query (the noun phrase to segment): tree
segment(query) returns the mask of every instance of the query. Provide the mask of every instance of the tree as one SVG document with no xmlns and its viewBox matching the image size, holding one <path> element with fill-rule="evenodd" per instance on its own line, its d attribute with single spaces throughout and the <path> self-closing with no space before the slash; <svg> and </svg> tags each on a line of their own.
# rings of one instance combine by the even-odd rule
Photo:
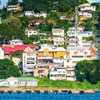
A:
<svg viewBox="0 0 100 100">
<path fill-rule="evenodd" d="M 17 5 L 19 1 L 20 0 L 8 0 L 8 5 Z"/>
<path fill-rule="evenodd" d="M 85 60 L 78 62 L 75 68 L 76 68 L 75 72 L 77 79 L 77 81 L 81 81 L 81 82 L 86 79 L 88 81 L 93 84 L 96 84 L 99 80 L 100 82 L 100 76 L 99 78 L 100 74 L 100 69 L 99 64 L 100 66 L 100 60 L 88 61 L 89 60 Z"/>
<path fill-rule="evenodd" d="M 12 76 L 16 77 L 20 77 L 21 76 L 21 72 L 20 74 L 18 67 L 14 65 L 14 63 L 8 59 L 2 59 L 4 60 L 0 60 L 0 79 L 4 79 Z"/>
<path fill-rule="evenodd" d="M 23 50 L 18 50 L 16 51 L 11 53 L 11 57 L 15 57 L 22 58 L 22 56 Z"/>
<path fill-rule="evenodd" d="M 32 44 L 32 40 L 31 40 L 28 38 L 24 38 L 23 42 L 25 43 L 23 44 Z"/>
</svg>

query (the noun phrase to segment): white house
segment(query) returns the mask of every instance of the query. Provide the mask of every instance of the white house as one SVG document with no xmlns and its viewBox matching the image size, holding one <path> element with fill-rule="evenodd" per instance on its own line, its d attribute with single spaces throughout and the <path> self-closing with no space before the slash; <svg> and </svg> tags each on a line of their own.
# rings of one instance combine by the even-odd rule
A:
<svg viewBox="0 0 100 100">
<path fill-rule="evenodd" d="M 58 58 L 59 57 L 54 57 L 53 59 L 53 63 L 60 63 L 60 64 L 64 63 L 64 57 L 60 57 Z"/>
<path fill-rule="evenodd" d="M 65 33 L 64 34 L 64 29 L 52 29 L 52 34 L 58 36 L 64 37 Z"/>
<path fill-rule="evenodd" d="M 19 40 L 20 39 L 17 39 L 9 41 L 10 43 L 10 45 L 23 45 L 23 41 Z"/>
<path fill-rule="evenodd" d="M 28 17 L 33 16 L 34 16 L 34 11 L 25 11 L 25 16 L 30 16 Z"/>
<path fill-rule="evenodd" d="M 45 18 L 47 17 L 47 13 L 42 11 L 43 12 L 37 13 L 36 13 L 33 11 L 25 11 L 25 16 L 27 16 L 31 17 L 32 16 L 37 17 L 41 17 L 41 16 Z"/>
<path fill-rule="evenodd" d="M 55 46 L 62 45 L 66 44 L 65 43 L 64 37 L 53 37 L 53 41 Z"/>
<path fill-rule="evenodd" d="M 74 36 L 74 37 L 78 36 L 76 37 L 89 37 L 93 36 L 93 32 L 91 31 L 80 31 L 82 32 L 77 32 L 77 34 L 74 33 L 76 32 L 67 32 L 67 35 L 70 37 Z"/>
<path fill-rule="evenodd" d="M 2 48 L 0 48 L 0 59 L 4 59 L 4 52 Z"/>
<path fill-rule="evenodd" d="M 92 11 L 96 11 L 96 6 L 81 6 L 80 9 L 82 11 L 86 11 L 87 10 Z"/>
<path fill-rule="evenodd" d="M 85 16 L 87 18 L 92 18 L 92 13 L 87 11 L 80 11 L 78 12 L 80 16 Z"/>
<path fill-rule="evenodd" d="M 66 79 L 69 81 L 76 81 L 75 70 L 75 68 L 67 68 L 67 75 Z"/>
<path fill-rule="evenodd" d="M 29 87 L 33 87 L 38 85 L 38 80 L 35 79 L 30 77 L 9 77 L 11 78 L 4 79 L 0 79 L 0 87 L 27 87 L 25 86 Z"/>
<path fill-rule="evenodd" d="M 25 36 L 26 34 L 29 38 L 31 35 L 37 35 L 38 34 L 38 30 L 37 30 L 30 28 L 31 29 L 26 29 L 25 32 Z"/>
<path fill-rule="evenodd" d="M 74 34 L 76 30 L 75 27 L 69 27 L 67 34 Z M 81 32 L 86 28 L 84 26 L 80 25 L 77 27 L 77 33 Z"/>
<path fill-rule="evenodd" d="M 23 65 L 22 65 L 23 67 L 22 72 L 23 70 L 23 74 L 27 74 L 31 75 L 29 74 L 33 75 L 33 71 L 36 64 L 36 54 L 34 50 L 29 47 L 25 49 L 23 55 L 23 59 L 22 57 L 23 61 Z"/>
<path fill-rule="evenodd" d="M 91 47 L 87 46 L 89 47 L 85 46 L 86 47 L 82 46 L 67 46 L 67 53 L 64 57 L 64 67 L 75 67 L 75 66 L 79 61 L 84 60 L 96 60 L 97 59 L 96 50 L 94 47 Z"/>
<path fill-rule="evenodd" d="M 66 80 L 67 71 L 65 67 L 62 66 L 62 64 L 57 67 L 53 67 L 50 71 L 49 76 L 51 80 L 61 80 L 65 79 Z"/>
</svg>

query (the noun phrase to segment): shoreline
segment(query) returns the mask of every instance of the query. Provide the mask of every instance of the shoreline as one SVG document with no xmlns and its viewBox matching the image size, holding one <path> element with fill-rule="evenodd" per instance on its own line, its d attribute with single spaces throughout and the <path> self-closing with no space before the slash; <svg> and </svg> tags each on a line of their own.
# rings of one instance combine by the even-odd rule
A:
<svg viewBox="0 0 100 100">
<path fill-rule="evenodd" d="M 25 88 L 21 88 L 17 87 L 19 88 L 12 87 L 6 88 L 8 87 L 1 87 L 0 90 L 1 95 L 3 93 L 11 93 L 9 94 L 14 93 L 20 93 L 18 94 L 23 93 L 39 93 L 37 94 L 42 93 L 46 94 L 51 93 L 57 93 L 55 94 L 59 93 L 72 94 L 95 94 L 96 92 L 100 92 L 100 89 L 64 89 L 50 88 L 44 88 L 46 89 L 40 88 L 42 89 L 34 87 L 30 88 L 27 88 L 23 87 Z"/>
</svg>

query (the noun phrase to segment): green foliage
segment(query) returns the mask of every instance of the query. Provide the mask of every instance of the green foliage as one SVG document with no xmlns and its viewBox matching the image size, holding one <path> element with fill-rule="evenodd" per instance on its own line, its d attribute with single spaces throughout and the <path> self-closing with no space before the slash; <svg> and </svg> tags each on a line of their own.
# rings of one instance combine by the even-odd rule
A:
<svg viewBox="0 0 100 100">
<path fill-rule="evenodd" d="M 42 44 L 46 43 L 49 44 L 51 42 L 48 40 L 40 40 L 41 45 Z"/>
<path fill-rule="evenodd" d="M 85 26 L 84 32 L 85 31 L 91 31 L 93 29 L 94 25 L 92 19 L 87 19 L 86 21 L 85 19 L 82 25 Z"/>
<path fill-rule="evenodd" d="M 99 78 L 100 73 L 100 69 L 99 64 L 100 66 L 100 60 L 96 60 L 92 61 L 82 60 L 84 61 L 81 61 L 77 63 L 75 72 L 76 74 L 77 80 L 82 82 L 84 79 L 85 79 L 91 83 L 93 84 L 97 84 L 98 81 L 100 81 L 100 76 Z"/>
<path fill-rule="evenodd" d="M 11 57 L 16 57 L 21 58 L 22 56 L 23 50 L 18 50 L 16 51 L 11 53 Z"/>
<path fill-rule="evenodd" d="M 8 5 L 17 5 L 19 0 L 8 0 Z"/>
<path fill-rule="evenodd" d="M 62 88 L 66 88 L 69 89 L 67 88 L 72 89 L 97 89 L 95 88 L 100 89 L 100 82 L 99 82 L 95 85 L 94 85 L 90 83 L 86 80 L 83 80 L 83 82 L 75 82 L 64 80 L 51 80 L 48 78 L 47 77 L 43 78 L 34 77 L 35 78 L 39 80 L 38 83 L 38 87 L 43 87 L 54 88 L 58 88 L 58 89 Z M 29 76 L 31 75 L 27 76 L 28 77 L 32 77 L 34 76 Z M 22 77 L 26 77 L 26 75 L 25 76 L 23 75 Z"/>
<path fill-rule="evenodd" d="M 32 44 L 32 40 L 31 40 L 28 38 L 24 38 L 23 40 L 24 44 Z"/>
<path fill-rule="evenodd" d="M 81 39 L 88 41 L 93 40 L 93 37 L 84 37 Z"/>
<path fill-rule="evenodd" d="M 21 76 L 21 72 L 20 74 L 18 67 L 17 69 L 17 65 L 16 67 L 13 62 L 8 59 L 3 59 L 5 60 L 0 60 L 0 79 L 4 79 L 12 76 L 17 77 Z"/>
</svg>

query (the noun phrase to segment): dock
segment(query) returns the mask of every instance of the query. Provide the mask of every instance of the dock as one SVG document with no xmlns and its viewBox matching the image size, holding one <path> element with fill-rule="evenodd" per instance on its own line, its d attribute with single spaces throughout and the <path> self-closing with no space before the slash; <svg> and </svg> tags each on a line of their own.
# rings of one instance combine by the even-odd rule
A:
<svg viewBox="0 0 100 100">
<path fill-rule="evenodd" d="M 19 93 L 17 94 L 24 93 L 35 93 L 39 94 L 40 93 L 46 94 L 51 93 L 57 93 L 55 94 L 60 93 L 64 94 L 62 93 L 67 94 L 94 94 L 96 92 L 100 92 L 100 90 L 90 90 L 76 89 L 40 89 L 42 90 L 38 89 L 3 89 L 1 90 L 0 88 L 0 93 L 3 94 L 3 93 L 7 93 L 11 94 L 12 93 Z"/>
</svg>

